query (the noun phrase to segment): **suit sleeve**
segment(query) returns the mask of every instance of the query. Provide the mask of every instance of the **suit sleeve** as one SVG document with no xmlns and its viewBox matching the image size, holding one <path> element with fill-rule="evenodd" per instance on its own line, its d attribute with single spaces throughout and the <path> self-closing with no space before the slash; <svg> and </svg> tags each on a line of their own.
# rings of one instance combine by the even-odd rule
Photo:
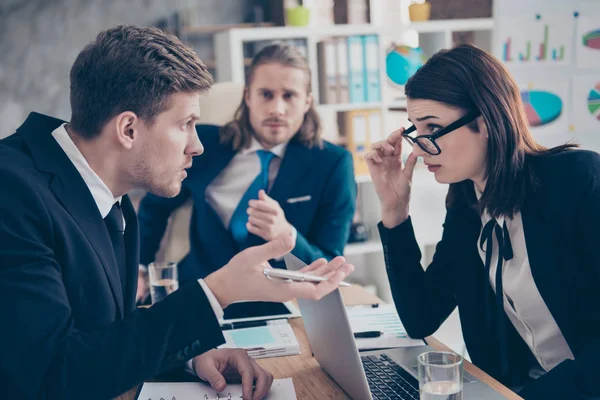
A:
<svg viewBox="0 0 600 400">
<path fill-rule="evenodd" d="M 597 382 L 599 377 L 598 362 L 600 358 L 600 326 L 590 318 L 588 342 L 574 353 L 575 360 L 566 360 L 547 373 L 530 384 L 519 394 L 526 399 L 595 399 L 600 398 L 600 387 Z M 600 156 L 595 152 L 587 162 L 578 165 L 581 169 L 574 174 L 573 181 L 579 182 L 584 189 L 577 209 L 577 235 L 580 246 L 581 260 L 586 260 L 586 265 L 592 269 L 597 278 L 596 282 L 600 282 L 600 254 L 597 249 L 600 242 L 600 180 Z"/>
<path fill-rule="evenodd" d="M 323 195 L 314 219 L 315 222 L 306 236 L 298 232 L 296 245 L 292 252 L 295 256 L 305 261 L 317 259 L 323 257 L 329 260 L 342 254 L 348 239 L 353 216 L 356 208 L 356 183 L 354 179 L 354 175 L 352 158 L 350 152 L 344 152 L 342 156 L 334 166 L 326 182 Z"/>
<path fill-rule="evenodd" d="M 138 309 L 124 319 L 96 329 L 88 330 L 77 325 L 72 316 L 72 304 L 63 282 L 64 277 L 57 259 L 54 232 L 52 218 L 36 191 L 23 180 L 3 171 L 0 175 L 0 186 L 20 195 L 0 195 L 0 322 L 0 398 L 55 399 L 113 398 L 145 380 L 165 371 L 181 366 L 189 359 L 223 343 L 223 338 L 217 321 L 202 288 L 195 282 L 182 288 L 164 300 L 148 309 Z"/>
<path fill-rule="evenodd" d="M 400 317 L 410 337 L 415 338 L 424 338 L 435 332 L 451 313 L 457 305 L 454 293 L 454 267 L 451 256 L 452 252 L 452 238 L 458 236 L 452 232 L 455 218 L 452 212 L 448 210 L 444 226 L 442 240 L 437 244 L 432 262 L 425 271 L 421 265 L 421 253 L 415 237 L 411 218 L 391 229 L 386 228 L 380 222 L 379 229 L 382 242 L 387 273 L 396 307 Z"/>
<path fill-rule="evenodd" d="M 144 197 L 140 203 L 138 214 L 140 233 L 140 264 L 147 265 L 154 261 L 167 225 L 169 217 L 173 211 L 184 204 L 191 195 L 189 189 L 184 182 L 181 192 L 175 198 L 165 198 L 149 193 Z"/>
</svg>

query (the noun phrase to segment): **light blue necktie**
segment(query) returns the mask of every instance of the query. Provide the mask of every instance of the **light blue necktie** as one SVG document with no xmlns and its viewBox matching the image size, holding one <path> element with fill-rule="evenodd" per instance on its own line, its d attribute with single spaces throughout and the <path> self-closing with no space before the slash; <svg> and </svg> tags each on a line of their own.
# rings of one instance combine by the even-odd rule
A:
<svg viewBox="0 0 600 400">
<path fill-rule="evenodd" d="M 244 249 L 249 234 L 246 225 L 248 221 L 248 216 L 247 212 L 248 204 L 251 199 L 258 199 L 258 192 L 262 189 L 266 191 L 268 187 L 269 165 L 275 155 L 271 152 L 266 150 L 258 150 L 256 153 L 260 160 L 261 166 L 261 170 L 242 197 L 231 218 L 229 228 L 235 241 L 239 245 L 240 249 Z"/>
</svg>

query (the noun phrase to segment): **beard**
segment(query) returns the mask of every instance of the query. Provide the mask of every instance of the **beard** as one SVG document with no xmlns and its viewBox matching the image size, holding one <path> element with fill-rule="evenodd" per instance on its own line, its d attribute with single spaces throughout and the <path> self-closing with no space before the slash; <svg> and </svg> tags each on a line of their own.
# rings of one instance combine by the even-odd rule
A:
<svg viewBox="0 0 600 400">
<path fill-rule="evenodd" d="M 178 195 L 181 191 L 182 185 L 182 181 L 178 178 L 177 174 L 171 174 L 164 171 L 157 170 L 158 165 L 153 162 L 153 167 L 142 161 L 141 161 L 133 168 L 135 188 L 139 188 L 158 196 L 166 198 L 172 198 Z"/>
</svg>

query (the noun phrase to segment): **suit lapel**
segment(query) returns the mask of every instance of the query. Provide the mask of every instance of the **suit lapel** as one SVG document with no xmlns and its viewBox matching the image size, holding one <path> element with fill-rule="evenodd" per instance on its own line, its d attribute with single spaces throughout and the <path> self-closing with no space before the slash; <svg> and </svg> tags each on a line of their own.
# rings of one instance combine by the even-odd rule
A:
<svg viewBox="0 0 600 400">
<path fill-rule="evenodd" d="M 268 195 L 275 200 L 283 207 L 288 198 L 295 195 L 293 191 L 298 185 L 309 171 L 312 165 L 312 153 L 310 149 L 293 140 L 289 144 L 287 148 L 278 172 L 277 176 Z"/>
<path fill-rule="evenodd" d="M 540 294 L 566 339 L 569 344 L 571 336 L 569 318 L 563 301 L 560 295 L 563 291 L 561 287 L 559 266 L 557 260 L 557 244 L 551 221 L 551 217 L 547 217 L 547 212 L 544 207 L 550 201 L 542 192 L 540 187 L 535 193 L 533 189 L 529 190 L 521 213 L 528 257 L 533 278 Z"/>
<path fill-rule="evenodd" d="M 122 316 L 123 314 L 123 294 L 116 260 L 109 235 L 94 199 L 82 177 L 61 148 L 51 135 L 52 131 L 60 126 L 64 121 L 32 113 L 20 129 L 19 133 L 23 138 L 31 151 L 32 158 L 39 170 L 53 174 L 50 183 L 50 188 L 58 200 L 73 218 L 79 226 L 94 249 L 104 268 L 113 296 Z"/>
<path fill-rule="evenodd" d="M 191 191 L 195 191 L 202 190 L 202 193 L 197 193 L 194 197 L 196 200 L 194 206 L 196 215 L 192 219 L 200 222 L 200 226 L 195 228 L 198 232 L 202 232 L 202 236 L 211 238 L 208 242 L 218 244 L 220 250 L 218 250 L 220 261 L 216 261 L 217 265 L 224 265 L 228 262 L 231 255 L 238 252 L 237 246 L 228 230 L 228 227 L 224 226 L 220 218 L 212 208 L 206 199 L 206 189 L 228 165 L 236 154 L 229 145 L 224 145 L 219 143 L 216 147 L 207 148 L 206 154 L 207 158 L 193 165 L 199 167 L 198 172 L 193 175 L 189 185 Z"/>
<path fill-rule="evenodd" d="M 124 236 L 124 240 L 126 252 L 126 261 L 127 275 L 124 303 L 125 313 L 132 311 L 135 306 L 135 299 L 137 284 L 137 280 L 139 265 L 139 233 L 138 222 L 135 210 L 128 195 L 122 197 L 121 203 L 126 225 Z"/>
</svg>

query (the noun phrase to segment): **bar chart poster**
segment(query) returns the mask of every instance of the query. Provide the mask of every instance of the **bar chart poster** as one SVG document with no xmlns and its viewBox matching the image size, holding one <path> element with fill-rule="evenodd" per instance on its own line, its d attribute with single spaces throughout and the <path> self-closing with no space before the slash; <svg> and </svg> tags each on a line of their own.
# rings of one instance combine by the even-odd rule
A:
<svg viewBox="0 0 600 400">
<path fill-rule="evenodd" d="M 541 143 L 546 145 L 551 144 L 546 140 L 548 136 L 563 136 L 568 135 L 569 131 L 568 104 L 569 88 L 569 84 L 568 80 L 557 80 L 545 79 L 547 80 L 532 81 L 519 84 L 520 91 L 525 113 L 532 133 Z"/>
<path fill-rule="evenodd" d="M 577 22 L 576 45 L 576 50 L 577 68 L 600 68 L 600 14 L 594 15 L 580 15 Z"/>
<path fill-rule="evenodd" d="M 574 16 L 566 14 L 544 15 L 499 18 L 498 25 L 498 33 L 497 37 L 500 42 L 496 48 L 499 52 L 498 57 L 508 66 L 547 65 L 570 65 L 571 59 L 574 25 Z"/>
<path fill-rule="evenodd" d="M 571 128 L 574 133 L 578 134 L 600 134 L 600 73 L 595 74 L 574 76 L 573 80 L 572 91 L 572 109 Z"/>
</svg>

